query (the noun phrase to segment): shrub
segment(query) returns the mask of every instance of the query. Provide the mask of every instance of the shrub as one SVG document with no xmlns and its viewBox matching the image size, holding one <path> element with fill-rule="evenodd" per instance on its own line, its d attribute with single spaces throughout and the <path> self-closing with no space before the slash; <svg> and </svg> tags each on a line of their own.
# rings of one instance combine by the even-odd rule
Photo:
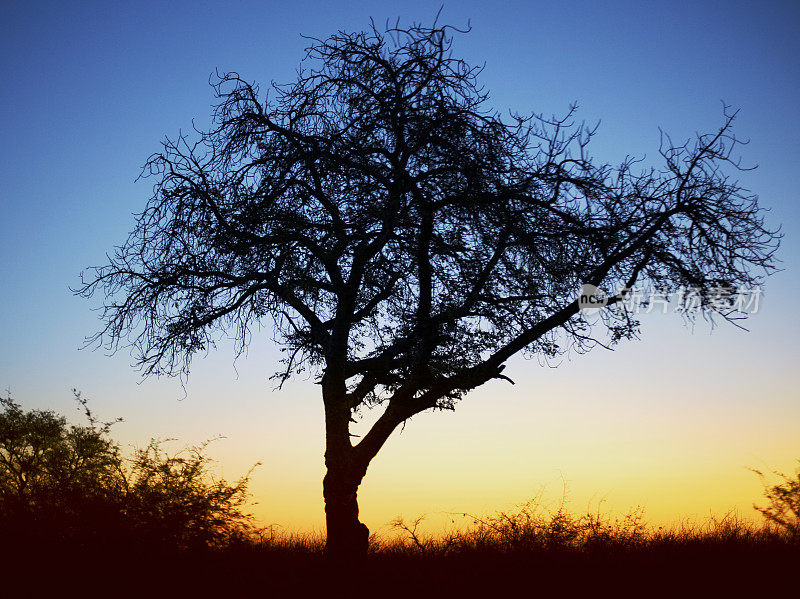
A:
<svg viewBox="0 0 800 599">
<path fill-rule="evenodd" d="M 97 423 L 79 393 L 74 396 L 83 406 L 89 422 L 88 426 L 67 425 L 67 419 L 51 411 L 25 411 L 9 397 L 0 397 L 0 518 L 2 530 L 7 534 L 24 532 L 25 536 L 38 536 L 48 531 L 51 536 L 74 536 L 78 528 L 88 531 L 85 520 L 88 514 L 93 513 L 95 520 L 112 518 L 119 513 L 119 471 L 121 460 L 119 447 L 107 436 L 113 423 Z"/>
<path fill-rule="evenodd" d="M 126 457 L 110 435 L 111 428 L 119 419 L 109 422 L 97 422 L 80 393 L 73 391 L 89 423 L 85 425 L 69 425 L 66 418 L 52 411 L 34 410 L 26 411 L 9 397 L 0 397 L 0 532 L 6 542 L 16 540 L 32 544 L 56 541 L 85 544 L 112 543 L 132 545 L 147 543 L 176 548 L 218 546 L 251 533 L 250 517 L 242 511 L 249 496 L 247 488 L 251 471 L 233 483 L 214 478 L 210 467 L 213 461 L 205 452 L 209 442 L 170 454 L 164 447 L 168 440 L 151 440 L 147 446 Z"/>
<path fill-rule="evenodd" d="M 753 505 L 766 519 L 768 523 L 796 539 L 800 539 L 800 466 L 793 476 L 777 471 L 771 473 L 782 479 L 781 483 L 772 485 L 768 484 L 765 476 L 761 471 L 753 470 L 761 479 L 764 486 L 764 493 L 768 504 L 763 507 Z"/>
<path fill-rule="evenodd" d="M 125 505 L 126 515 L 134 526 L 143 533 L 156 539 L 166 539 L 180 548 L 225 545 L 246 535 L 251 531 L 251 517 L 241 511 L 248 498 L 247 486 L 251 471 L 233 483 L 214 478 L 210 470 L 211 459 L 204 452 L 210 441 L 184 449 L 171 455 L 163 448 L 164 441 L 152 440 L 145 448 L 136 450 L 129 466 L 124 470 L 127 492 Z"/>
</svg>

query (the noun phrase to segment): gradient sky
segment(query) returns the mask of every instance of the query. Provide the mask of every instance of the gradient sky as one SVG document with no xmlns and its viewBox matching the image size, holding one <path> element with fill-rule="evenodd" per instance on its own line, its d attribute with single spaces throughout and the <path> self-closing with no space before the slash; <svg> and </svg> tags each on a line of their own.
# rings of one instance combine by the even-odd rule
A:
<svg viewBox="0 0 800 599">
<path fill-rule="evenodd" d="M 742 150 L 745 163 L 760 167 L 739 177 L 772 211 L 770 222 L 784 226 L 783 270 L 768 281 L 760 311 L 747 323 L 750 332 L 698 322 L 693 331 L 675 314 L 646 316 L 642 341 L 567 359 L 557 369 L 515 359 L 506 371 L 518 384 L 491 383 L 467 396 L 454 413 L 426 413 L 411 420 L 374 461 L 359 494 L 363 520 L 379 532 L 393 516 L 431 513 L 431 522 L 445 522 L 447 513 L 507 509 L 543 490 L 546 500 L 558 500 L 565 480 L 574 510 L 600 506 L 619 514 L 639 504 L 653 522 L 671 522 L 737 510 L 749 517 L 762 489 L 748 467 L 792 469 L 800 453 L 800 394 L 798 388 L 800 213 L 797 184 L 800 132 L 800 6 L 795 2 L 521 2 L 447 2 L 440 21 L 462 26 L 470 19 L 473 33 L 455 38 L 454 53 L 486 67 L 482 78 L 497 108 L 560 114 L 575 100 L 587 122 L 603 120 L 593 148 L 598 159 L 617 162 L 627 154 L 656 158 L 659 126 L 679 140 L 721 124 L 721 100 L 741 109 L 735 131 L 752 142 Z M 339 29 L 363 29 L 371 17 L 431 21 L 439 2 L 295 2 L 136 2 L 120 8 L 113 3 L 4 2 L 0 8 L 0 54 L 4 71 L 0 109 L 0 384 L 27 408 L 51 408 L 77 417 L 69 389 L 81 388 L 100 417 L 125 417 L 115 430 L 121 442 L 143 444 L 151 437 L 177 437 L 186 444 L 225 434 L 212 448 L 226 477 L 236 477 L 258 460 L 264 462 L 252 477 L 259 519 L 295 530 L 319 530 L 324 523 L 321 493 L 323 435 L 321 400 L 313 380 L 297 380 L 276 393 L 269 379 L 279 355 L 267 337 L 255 340 L 248 354 L 234 363 L 232 346 L 195 363 L 185 394 L 175 379 L 140 379 L 128 355 L 77 349 L 98 324 L 90 302 L 70 295 L 82 268 L 103 262 L 105 253 L 123 241 L 149 194 L 150 182 L 134 182 L 143 162 L 163 137 L 208 121 L 213 99 L 207 78 L 216 69 L 237 71 L 254 82 L 291 81 L 307 43 L 299 34 L 323 37 Z"/>
</svg>

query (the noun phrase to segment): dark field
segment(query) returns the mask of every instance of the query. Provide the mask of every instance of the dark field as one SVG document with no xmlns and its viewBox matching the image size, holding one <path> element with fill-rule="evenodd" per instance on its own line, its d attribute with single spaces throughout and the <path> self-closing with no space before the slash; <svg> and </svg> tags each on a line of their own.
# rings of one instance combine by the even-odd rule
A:
<svg viewBox="0 0 800 599">
<path fill-rule="evenodd" d="M 323 595 L 334 596 L 534 596 L 544 593 L 571 596 L 603 590 L 624 596 L 725 596 L 780 591 L 782 596 L 795 596 L 800 547 L 797 539 L 775 529 L 761 528 L 729 516 L 698 529 L 648 530 L 639 519 L 607 520 L 561 513 L 545 518 L 530 518 L 531 512 L 525 508 L 514 514 L 499 514 L 467 529 L 440 538 L 402 537 L 388 541 L 374 540 L 366 559 L 335 563 L 324 556 L 323 538 L 295 537 L 280 539 L 259 538 L 257 531 L 216 547 L 178 547 L 165 543 L 138 541 L 29 538 L 3 539 L 3 565 L 7 568 L 4 579 L 21 580 L 29 590 L 81 589 L 111 594 L 132 592 L 146 596 L 233 595 L 254 594 L 279 597 Z"/>
</svg>

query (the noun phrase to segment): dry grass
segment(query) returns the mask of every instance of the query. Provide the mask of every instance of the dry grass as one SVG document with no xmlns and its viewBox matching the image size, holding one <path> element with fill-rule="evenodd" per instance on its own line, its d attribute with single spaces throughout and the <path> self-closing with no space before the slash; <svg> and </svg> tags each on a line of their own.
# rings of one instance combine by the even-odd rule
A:
<svg viewBox="0 0 800 599">
<path fill-rule="evenodd" d="M 137 574 L 129 580 L 145 593 L 157 585 L 162 593 L 241 594 L 258 593 L 278 597 L 335 596 L 425 597 L 530 595 L 554 592 L 571 597 L 609 588 L 619 595 L 658 596 L 665 594 L 724 596 L 735 593 L 792 588 L 791 574 L 800 562 L 799 538 L 773 526 L 759 525 L 731 513 L 696 525 L 688 522 L 669 528 L 648 526 L 639 508 L 619 517 L 600 513 L 573 514 L 563 504 L 549 510 L 536 499 L 513 510 L 468 519 L 466 526 L 438 535 L 420 533 L 422 518 L 407 521 L 399 518 L 393 522 L 393 535 L 383 538 L 373 535 L 369 554 L 363 562 L 333 565 L 323 557 L 324 536 L 283 533 L 277 527 L 254 530 L 222 547 L 188 551 L 165 547 L 145 553 L 124 552 L 124 548 L 104 549 L 101 553 L 53 554 L 45 561 L 41 552 L 14 565 L 62 571 L 61 581 L 81 571 L 96 581 L 109 576 L 108 584 L 116 586 L 119 574 Z"/>
<path fill-rule="evenodd" d="M 409 554 L 427 556 L 443 556 L 468 553 L 517 554 L 549 552 L 594 553 L 619 553 L 643 552 L 665 547 L 718 546 L 758 547 L 768 545 L 792 546 L 797 544 L 797 539 L 787 532 L 767 523 L 760 525 L 733 512 L 720 517 L 712 517 L 700 524 L 685 522 L 671 527 L 651 526 L 645 521 L 643 509 L 637 508 L 622 516 L 612 516 L 597 511 L 577 515 L 566 510 L 563 505 L 554 511 L 545 509 L 535 499 L 512 511 L 503 511 L 484 517 L 479 517 L 462 514 L 471 521 L 467 527 L 437 535 L 419 533 L 424 517 L 419 517 L 409 522 L 399 517 L 390 524 L 400 534 L 387 540 L 374 538 L 372 550 L 377 554 Z"/>
</svg>

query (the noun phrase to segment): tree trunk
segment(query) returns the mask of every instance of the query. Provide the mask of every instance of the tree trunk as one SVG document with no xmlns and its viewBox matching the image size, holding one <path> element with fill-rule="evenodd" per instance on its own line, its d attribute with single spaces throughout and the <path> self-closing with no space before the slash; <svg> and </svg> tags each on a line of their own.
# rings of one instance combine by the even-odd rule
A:
<svg viewBox="0 0 800 599">
<path fill-rule="evenodd" d="M 344 384 L 334 385 L 323 378 L 323 396 L 325 407 L 326 439 L 325 462 L 327 470 L 323 484 L 327 528 L 326 555 L 334 559 L 355 560 L 365 556 L 368 549 L 369 529 L 359 521 L 359 510 L 357 500 L 357 491 L 371 461 L 399 423 L 409 416 L 410 412 L 398 410 L 392 403 L 357 446 L 352 446 L 349 426 L 351 419 L 351 410 L 344 399 Z"/>
<path fill-rule="evenodd" d="M 349 428 L 351 412 L 344 399 L 344 386 L 342 380 L 338 386 L 323 379 L 323 395 L 325 406 L 326 440 L 325 462 L 327 471 L 323 481 L 323 493 L 325 504 L 327 535 L 325 553 L 329 558 L 351 560 L 365 556 L 367 552 L 369 531 L 358 519 L 357 490 L 365 474 L 369 460 L 359 459 L 359 454 L 352 445 Z"/>
<path fill-rule="evenodd" d="M 338 464 L 336 459 L 327 456 L 327 472 L 323 481 L 323 491 L 325 506 L 327 528 L 326 555 L 336 559 L 358 559 L 366 555 L 368 546 L 369 529 L 358 520 L 359 510 L 357 500 L 357 490 L 364 475 L 364 470 L 352 464 Z"/>
</svg>

